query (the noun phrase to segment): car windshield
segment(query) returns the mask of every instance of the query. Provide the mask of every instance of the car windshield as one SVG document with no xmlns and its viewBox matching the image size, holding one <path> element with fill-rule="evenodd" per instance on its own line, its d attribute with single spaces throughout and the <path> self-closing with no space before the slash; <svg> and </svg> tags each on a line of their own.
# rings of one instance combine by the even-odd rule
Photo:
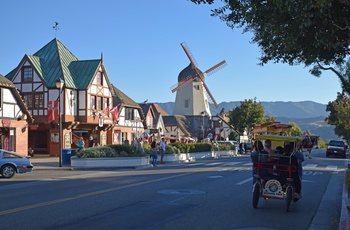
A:
<svg viewBox="0 0 350 230">
<path fill-rule="evenodd" d="M 341 141 L 330 141 L 329 145 L 334 146 L 345 146 L 345 143 Z"/>
</svg>

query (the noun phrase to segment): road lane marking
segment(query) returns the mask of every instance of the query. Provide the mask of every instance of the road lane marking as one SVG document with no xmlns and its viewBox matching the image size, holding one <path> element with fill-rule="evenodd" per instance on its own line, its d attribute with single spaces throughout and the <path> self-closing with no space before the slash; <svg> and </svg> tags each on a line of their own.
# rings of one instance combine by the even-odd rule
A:
<svg viewBox="0 0 350 230">
<path fill-rule="evenodd" d="M 237 183 L 235 184 L 237 185 L 241 185 L 246 183 L 250 181 L 252 181 L 253 178 L 251 176 L 250 178 Z"/>
<path fill-rule="evenodd" d="M 190 174 L 192 173 L 183 173 L 181 174 L 175 175 L 167 177 L 160 178 L 148 181 L 144 181 L 137 183 L 135 183 L 118 187 L 110 188 L 82 194 L 76 195 L 69 197 L 53 200 L 25 206 L 20 207 L 6 210 L 2 211 L 0 211 L 0 216 L 6 215 L 35 208 L 47 206 L 51 205 L 65 202 L 78 199 L 102 194 L 106 193 L 134 187 L 151 183 L 158 182 L 175 178 L 185 176 Z"/>
</svg>

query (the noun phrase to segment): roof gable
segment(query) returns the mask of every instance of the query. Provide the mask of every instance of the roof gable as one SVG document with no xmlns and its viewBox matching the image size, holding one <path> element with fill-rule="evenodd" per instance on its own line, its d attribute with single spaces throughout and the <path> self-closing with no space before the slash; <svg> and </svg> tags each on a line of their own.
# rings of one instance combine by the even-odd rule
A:
<svg viewBox="0 0 350 230">
<path fill-rule="evenodd" d="M 113 103 L 114 105 L 118 105 L 121 104 L 123 106 L 138 108 L 140 108 L 141 109 L 139 104 L 134 101 L 129 97 L 113 85 L 112 84 L 113 94 Z"/>
<path fill-rule="evenodd" d="M 155 113 L 159 113 L 163 115 L 168 115 L 168 113 L 158 104 L 152 104 L 152 106 L 154 110 L 155 111 L 157 112 Z"/>
<path fill-rule="evenodd" d="M 9 80 L 0 74 L 0 87 L 7 88 L 11 90 L 13 94 L 16 99 L 18 105 L 21 109 L 23 114 L 26 114 L 28 119 L 29 123 L 32 123 L 34 121 L 33 118 L 28 110 L 28 109 L 16 87 L 14 86 L 13 82 Z"/>
<path fill-rule="evenodd" d="M 138 105 L 140 106 L 142 110 L 144 115 L 147 116 L 147 115 L 149 111 L 152 115 L 154 119 L 155 115 L 155 114 L 151 106 L 151 104 L 143 103 Z"/>
<path fill-rule="evenodd" d="M 36 70 L 39 75 L 43 80 L 47 87 L 56 87 L 55 84 L 56 80 L 60 78 L 64 80 L 66 87 L 71 88 L 77 88 L 84 89 L 88 88 L 93 78 L 96 71 L 101 63 L 101 59 L 95 60 L 89 60 L 79 61 L 77 57 L 70 52 L 56 37 L 39 50 L 33 55 L 25 55 L 24 59 L 28 59 Z M 18 67 L 5 76 L 10 80 L 16 72 Z"/>
</svg>

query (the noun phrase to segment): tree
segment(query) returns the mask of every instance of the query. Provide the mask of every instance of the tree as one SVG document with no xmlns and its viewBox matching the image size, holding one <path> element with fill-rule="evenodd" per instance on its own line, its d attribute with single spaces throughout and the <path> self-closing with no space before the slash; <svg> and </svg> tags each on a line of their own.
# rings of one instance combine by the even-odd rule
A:
<svg viewBox="0 0 350 230">
<path fill-rule="evenodd" d="M 271 61 L 285 63 L 292 65 L 305 64 L 305 66 L 315 66 L 310 71 L 314 76 L 320 77 L 322 70 L 329 70 L 336 74 L 340 80 L 344 91 L 350 94 L 350 88 L 349 79 L 335 68 L 343 65 L 349 52 L 350 42 L 350 0 L 320 0 L 298 1 L 262 1 L 240 0 L 225 0 L 223 6 L 212 10 L 212 16 L 217 16 L 231 28 L 243 28 L 243 32 L 249 32 L 253 33 L 252 42 L 257 44 L 261 51 L 260 64 L 263 65 Z M 215 0 L 190 0 L 197 4 L 213 4 Z"/>
<path fill-rule="evenodd" d="M 330 112 L 329 116 L 325 119 L 326 122 L 331 125 L 335 125 L 334 133 L 348 141 L 350 140 L 350 98 L 343 93 L 338 93 L 337 99 L 333 101 L 328 103 L 327 106 L 326 111 Z"/>
<path fill-rule="evenodd" d="M 238 132 L 242 133 L 247 132 L 248 137 L 251 137 L 253 129 L 254 124 L 261 123 L 262 123 L 264 116 L 264 109 L 260 102 L 258 103 L 255 98 L 254 99 L 244 100 L 246 101 L 241 101 L 239 106 L 235 108 L 231 111 L 229 111 L 230 124 L 234 126 Z"/>
<path fill-rule="evenodd" d="M 265 115 L 263 119 L 263 122 L 261 123 L 265 123 L 276 122 L 276 118 L 269 115 Z"/>
<path fill-rule="evenodd" d="M 292 127 L 288 133 L 289 136 L 301 136 L 302 132 L 301 128 L 294 122 L 290 122 L 287 124 L 292 126 Z"/>
</svg>

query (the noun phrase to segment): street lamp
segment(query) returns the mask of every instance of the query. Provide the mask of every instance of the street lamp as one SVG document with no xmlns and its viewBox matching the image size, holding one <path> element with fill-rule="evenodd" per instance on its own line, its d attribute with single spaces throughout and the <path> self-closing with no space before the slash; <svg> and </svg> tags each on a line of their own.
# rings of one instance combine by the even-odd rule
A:
<svg viewBox="0 0 350 230">
<path fill-rule="evenodd" d="M 62 124 L 61 107 L 61 95 L 64 84 L 64 82 L 60 77 L 56 82 L 55 81 L 56 87 L 59 91 L 58 107 L 58 111 L 59 127 L 59 167 L 62 167 Z"/>
<path fill-rule="evenodd" d="M 203 111 L 201 112 L 202 118 L 202 137 L 204 143 L 204 121 L 205 111 Z"/>
<path fill-rule="evenodd" d="M 221 142 L 221 136 L 222 124 L 222 120 L 217 121 L 219 122 L 219 139 Z"/>
</svg>

